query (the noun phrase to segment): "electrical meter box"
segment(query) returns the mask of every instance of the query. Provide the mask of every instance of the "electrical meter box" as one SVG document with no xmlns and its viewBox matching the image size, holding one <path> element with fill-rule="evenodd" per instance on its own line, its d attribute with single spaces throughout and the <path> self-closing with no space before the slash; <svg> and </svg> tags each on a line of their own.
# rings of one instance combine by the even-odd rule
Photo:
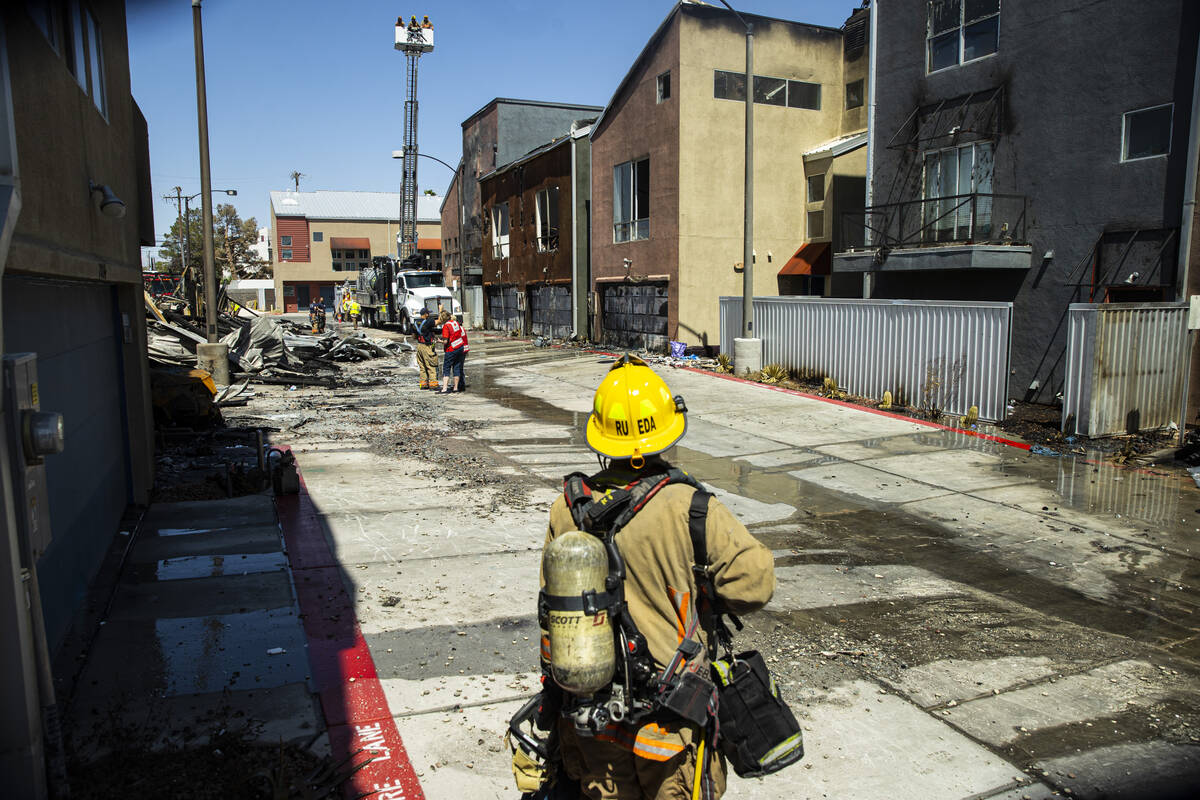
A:
<svg viewBox="0 0 1200 800">
<path fill-rule="evenodd" d="M 423 53 L 431 52 L 434 48 L 434 30 L 432 26 L 411 21 L 405 24 L 401 16 L 395 27 L 395 50 Z"/>
<path fill-rule="evenodd" d="M 9 354 L 3 357 L 3 379 L 4 401 L 8 426 L 8 436 L 16 520 L 23 552 L 31 552 L 36 560 L 45 550 L 51 541 L 51 530 L 44 460 L 45 456 L 61 452 L 63 448 L 63 423 L 61 414 L 40 411 L 36 353 Z"/>
</svg>

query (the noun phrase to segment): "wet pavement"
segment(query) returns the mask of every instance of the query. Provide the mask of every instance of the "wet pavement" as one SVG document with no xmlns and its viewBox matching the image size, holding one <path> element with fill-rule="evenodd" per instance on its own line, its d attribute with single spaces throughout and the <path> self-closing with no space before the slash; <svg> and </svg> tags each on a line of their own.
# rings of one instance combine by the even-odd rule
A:
<svg viewBox="0 0 1200 800">
<path fill-rule="evenodd" d="M 689 402 L 689 433 L 669 457 L 707 483 L 775 553 L 778 589 L 769 607 L 750 617 L 738 645 L 763 650 L 804 725 L 808 753 L 803 764 L 761 781 L 731 781 L 728 797 L 1042 797 L 1057 792 L 1097 798 L 1182 796 L 1200 780 L 1200 695 L 1197 605 L 1200 492 L 1181 469 L 1115 469 L 1097 456 L 1045 457 L 980 438 L 697 372 L 661 367 L 671 388 Z M 475 335 L 467 365 L 469 392 L 445 397 L 417 390 L 415 369 L 365 362 L 348 370 L 386 383 L 352 390 L 269 387 L 231 422 L 278 427 L 272 438 L 295 447 L 320 522 L 348 589 L 392 716 L 428 797 L 510 797 L 513 789 L 502 735 L 506 718 L 535 687 L 537 566 L 547 510 L 566 472 L 595 468 L 580 436 L 592 394 L 611 357 Z M 169 566 L 181 582 L 211 567 L 206 553 L 186 553 L 195 560 Z"/>
<path fill-rule="evenodd" d="M 75 687 L 68 730 L 73 751 L 84 757 L 102 757 L 114 746 L 202 745 L 218 730 L 244 730 L 252 740 L 297 745 L 319 756 L 329 752 L 323 737 L 325 727 L 311 684 L 307 645 L 272 497 L 264 494 L 214 500 L 154 504 L 128 536 L 133 537 L 116 588 Z M 113 735 L 134 732 L 144 738 L 134 743 Z"/>
</svg>

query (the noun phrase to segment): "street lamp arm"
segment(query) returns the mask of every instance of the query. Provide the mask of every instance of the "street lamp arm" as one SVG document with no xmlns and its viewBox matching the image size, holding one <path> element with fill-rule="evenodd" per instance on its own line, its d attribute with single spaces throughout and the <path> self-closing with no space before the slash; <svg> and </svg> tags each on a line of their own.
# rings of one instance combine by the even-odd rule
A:
<svg viewBox="0 0 1200 800">
<path fill-rule="evenodd" d="M 458 168 L 436 157 L 435 157 L 419 151 L 415 154 L 419 157 L 423 157 L 437 162 L 441 164 L 457 174 Z M 403 158 L 404 150 L 400 150 L 396 151 L 393 151 L 393 157 L 398 159 Z"/>
<path fill-rule="evenodd" d="M 223 193 L 230 196 L 237 196 L 237 189 L 211 189 L 209 193 Z M 185 198 L 189 202 L 202 195 L 204 192 L 197 192 L 197 193 Z"/>
<path fill-rule="evenodd" d="M 417 156 L 428 158 L 437 162 L 441 164 L 449 169 L 457 175 L 458 170 L 457 167 L 453 166 L 442 160 L 438 158 L 422 153 L 418 152 Z"/>
<path fill-rule="evenodd" d="M 722 4 L 728 8 L 743 25 L 748 31 L 752 29 L 752 25 L 743 18 L 738 11 L 733 8 L 726 0 L 719 0 Z"/>
</svg>

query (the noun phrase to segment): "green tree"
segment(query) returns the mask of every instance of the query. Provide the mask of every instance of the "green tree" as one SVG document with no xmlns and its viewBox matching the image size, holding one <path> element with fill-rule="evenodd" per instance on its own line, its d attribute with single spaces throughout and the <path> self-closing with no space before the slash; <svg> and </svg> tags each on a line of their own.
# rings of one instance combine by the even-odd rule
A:
<svg viewBox="0 0 1200 800">
<path fill-rule="evenodd" d="M 258 223 L 254 217 L 242 221 L 233 204 L 219 204 L 214 211 L 214 260 L 223 283 L 236 279 L 264 278 L 270 276 L 269 264 L 258 257 L 253 247 L 258 239 Z M 202 267 L 203 253 L 202 213 L 201 209 L 189 208 L 186 226 L 179 217 L 173 222 L 160 247 L 159 257 L 165 269 L 173 275 L 180 275 L 183 265 L 181 242 L 187 249 L 187 264 L 197 272 Z"/>
</svg>

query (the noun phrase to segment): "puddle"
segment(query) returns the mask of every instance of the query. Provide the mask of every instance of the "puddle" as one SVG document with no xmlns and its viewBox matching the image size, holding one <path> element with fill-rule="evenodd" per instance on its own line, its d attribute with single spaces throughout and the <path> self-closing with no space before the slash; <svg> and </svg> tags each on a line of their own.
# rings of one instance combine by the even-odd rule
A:
<svg viewBox="0 0 1200 800">
<path fill-rule="evenodd" d="M 165 581 L 267 572 L 287 568 L 287 556 L 281 552 L 185 556 L 165 559 L 149 564 L 138 564 L 130 569 L 131 579 L 137 581 L 155 580 Z"/>
<path fill-rule="evenodd" d="M 152 533 L 158 536 L 173 536 L 192 535 L 212 532 L 218 529 L 194 528 L 159 528 Z"/>
</svg>

